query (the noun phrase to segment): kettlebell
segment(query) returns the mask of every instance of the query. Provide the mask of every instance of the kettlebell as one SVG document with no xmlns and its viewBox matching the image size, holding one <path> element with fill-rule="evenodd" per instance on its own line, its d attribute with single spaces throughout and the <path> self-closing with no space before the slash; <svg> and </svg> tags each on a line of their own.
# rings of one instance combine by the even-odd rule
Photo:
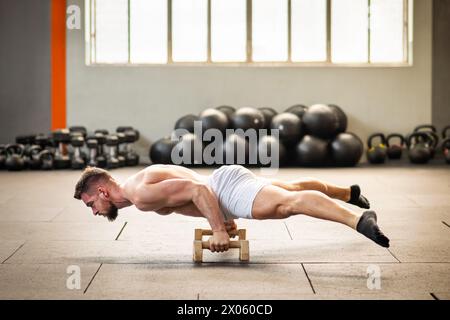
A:
<svg viewBox="0 0 450 320">
<path fill-rule="evenodd" d="M 405 143 L 405 138 L 400 134 L 396 133 L 392 133 L 386 137 L 387 153 L 388 158 L 391 159 L 400 159 L 402 155 L 403 147 Z M 395 138 L 399 138 L 400 140 L 400 144 L 392 144 L 390 141 Z"/>
<path fill-rule="evenodd" d="M 7 156 L 5 164 L 7 169 L 11 171 L 19 171 L 24 169 L 25 165 L 23 157 L 24 147 L 23 145 L 19 144 L 11 144 L 6 147 L 6 150 Z"/>
<path fill-rule="evenodd" d="M 414 130 L 414 132 L 423 132 L 427 133 L 430 137 L 431 141 L 430 142 L 430 158 L 434 158 L 436 148 L 438 144 L 439 140 L 439 138 L 437 134 L 437 130 L 435 126 L 434 125 L 430 125 L 424 124 L 426 125 L 421 125 L 417 126 Z"/>
<path fill-rule="evenodd" d="M 442 145 L 442 149 L 445 159 L 446 163 L 449 164 L 450 164 L 450 137 L 447 137 L 447 138 L 443 140 Z"/>
<path fill-rule="evenodd" d="M 450 138 L 450 125 L 449 125 L 445 127 L 444 127 L 442 131 L 442 138 L 445 139 Z"/>
<path fill-rule="evenodd" d="M 366 153 L 367 158 L 370 163 L 375 164 L 380 164 L 385 162 L 387 148 L 386 147 L 386 139 L 383 133 L 375 133 L 370 136 L 369 137 L 367 141 L 368 149 Z M 376 138 L 380 138 L 380 142 L 374 146 L 373 141 Z"/>
<path fill-rule="evenodd" d="M 0 170 L 6 169 L 5 168 L 5 164 L 7 155 L 6 152 L 6 146 L 4 145 L 0 145 Z"/>
<path fill-rule="evenodd" d="M 429 136 L 430 140 L 430 158 L 434 158 L 437 148 L 439 142 L 439 138 L 437 134 L 437 133 L 430 131 L 426 132 L 425 133 Z"/>
<path fill-rule="evenodd" d="M 430 137 L 427 133 L 423 132 L 416 132 L 409 135 L 407 142 L 408 150 L 408 155 L 411 163 L 420 164 L 424 164 L 428 162 L 431 158 L 430 145 Z"/>
<path fill-rule="evenodd" d="M 41 168 L 42 165 L 42 161 L 40 155 L 41 150 L 42 152 L 42 148 L 38 145 L 32 145 L 29 149 L 28 167 L 33 170 L 37 170 Z"/>
<path fill-rule="evenodd" d="M 437 133 L 437 130 L 435 126 L 430 124 L 423 124 L 425 125 L 420 125 L 416 126 L 413 132 L 426 131 L 431 131 L 435 133 Z"/>
<path fill-rule="evenodd" d="M 53 164 L 54 158 L 54 154 L 50 151 L 46 149 L 44 149 L 39 153 L 39 157 L 41 161 L 41 169 L 44 170 L 52 170 L 54 165 Z"/>
</svg>

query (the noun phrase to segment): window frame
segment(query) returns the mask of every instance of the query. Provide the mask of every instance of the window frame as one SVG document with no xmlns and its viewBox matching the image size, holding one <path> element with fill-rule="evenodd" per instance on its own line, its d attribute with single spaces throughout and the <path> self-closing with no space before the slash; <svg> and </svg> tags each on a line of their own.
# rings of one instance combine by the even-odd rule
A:
<svg viewBox="0 0 450 320">
<path fill-rule="evenodd" d="M 413 0 L 403 0 L 403 62 L 371 62 L 370 59 L 371 50 L 370 11 L 371 0 L 366 0 L 369 6 L 368 25 L 368 62 L 354 62 L 346 63 L 332 62 L 331 55 L 331 14 L 332 0 L 326 0 L 326 57 L 326 61 L 320 61 L 302 62 L 292 61 L 291 26 L 291 0 L 285 0 L 288 2 L 287 33 L 288 57 L 286 61 L 266 62 L 258 62 L 252 61 L 252 0 L 246 0 L 247 31 L 246 61 L 238 62 L 213 62 L 211 58 L 211 0 L 207 0 L 207 60 L 199 62 L 187 62 L 173 61 L 172 56 L 172 0 L 167 0 L 168 12 L 167 24 L 167 63 L 132 63 L 130 60 L 131 55 L 130 50 L 130 0 L 128 0 L 128 63 L 104 63 L 95 61 L 96 50 L 95 41 L 96 38 L 95 31 L 96 26 L 95 21 L 96 0 L 85 0 L 85 60 L 87 66 L 155 66 L 159 67 L 164 66 L 209 66 L 224 67 L 228 66 L 259 67 L 409 67 L 413 66 Z"/>
</svg>

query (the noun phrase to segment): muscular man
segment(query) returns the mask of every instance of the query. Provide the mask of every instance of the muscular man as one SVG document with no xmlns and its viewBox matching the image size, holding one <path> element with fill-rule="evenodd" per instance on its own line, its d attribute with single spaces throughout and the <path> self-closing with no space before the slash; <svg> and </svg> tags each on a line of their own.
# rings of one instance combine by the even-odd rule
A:
<svg viewBox="0 0 450 320">
<path fill-rule="evenodd" d="M 260 178 L 244 167 L 236 165 L 223 166 L 216 170 L 209 176 L 203 176 L 187 168 L 173 165 L 152 165 L 135 174 L 120 184 L 105 170 L 93 167 L 86 168 L 76 186 L 74 197 L 81 200 L 92 209 L 93 214 L 107 217 L 110 221 L 114 221 L 118 214 L 118 209 L 133 205 L 141 211 L 152 211 L 165 215 L 175 212 L 181 214 L 198 217 L 206 217 L 211 227 L 214 235 L 209 239 L 211 251 L 223 252 L 229 249 L 229 238 L 227 230 L 237 228 L 233 219 L 239 218 L 256 219 L 284 219 L 293 215 L 302 214 L 317 218 L 338 222 L 346 225 L 359 232 L 383 247 L 389 247 L 389 240 L 380 230 L 377 224 L 377 217 L 374 211 L 367 211 L 359 215 L 336 202 L 332 198 L 350 203 L 368 209 L 370 204 L 365 197 L 361 195 L 359 186 L 355 185 L 345 188 L 329 184 L 313 179 L 304 179 L 288 182 Z"/>
</svg>

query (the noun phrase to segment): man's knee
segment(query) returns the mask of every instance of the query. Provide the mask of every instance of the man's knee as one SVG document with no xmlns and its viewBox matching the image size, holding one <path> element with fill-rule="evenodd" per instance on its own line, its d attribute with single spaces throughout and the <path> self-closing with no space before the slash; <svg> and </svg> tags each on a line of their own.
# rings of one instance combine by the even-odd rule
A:
<svg viewBox="0 0 450 320">
<path fill-rule="evenodd" d="M 322 199 L 325 196 L 323 192 L 315 190 L 306 190 L 302 191 L 290 192 L 290 195 L 285 198 L 280 204 L 277 208 L 276 212 L 277 218 L 282 219 L 287 218 L 293 215 L 304 214 L 309 212 L 315 208 L 319 203 Z"/>
<path fill-rule="evenodd" d="M 304 192 L 302 191 L 293 191 L 295 192 L 290 192 L 290 194 L 284 198 L 282 202 L 277 206 L 276 213 L 277 218 L 284 219 L 297 214 L 302 214 L 301 209 L 305 201 Z"/>
</svg>

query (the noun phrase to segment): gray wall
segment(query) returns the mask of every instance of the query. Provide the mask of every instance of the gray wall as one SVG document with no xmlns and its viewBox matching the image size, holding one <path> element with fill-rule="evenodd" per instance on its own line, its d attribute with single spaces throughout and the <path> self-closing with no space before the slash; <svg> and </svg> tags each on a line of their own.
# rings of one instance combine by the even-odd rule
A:
<svg viewBox="0 0 450 320">
<path fill-rule="evenodd" d="M 385 68 L 299 67 L 143 67 L 109 67 L 101 66 L 89 67 L 85 65 L 84 31 L 67 31 L 67 108 L 69 125 L 84 124 L 90 128 L 104 127 L 110 130 L 123 123 L 128 123 L 140 129 L 143 137 L 140 142 L 141 152 L 146 155 L 149 142 L 169 133 L 176 119 L 185 113 L 197 113 L 207 107 L 228 104 L 238 107 L 247 106 L 267 106 L 282 110 L 295 103 L 313 104 L 319 102 L 335 103 L 343 107 L 350 118 L 350 130 L 360 134 L 362 138 L 375 131 L 408 133 L 416 124 L 431 122 L 432 1 L 416 0 L 414 23 L 414 65 L 410 67 Z M 84 1 L 70 0 L 69 3 L 83 5 Z"/>
<path fill-rule="evenodd" d="M 8 143 L 13 142 L 16 135 L 34 132 L 48 132 L 50 128 L 50 0 L 0 0 L 0 130 L 0 143 Z"/>
<path fill-rule="evenodd" d="M 434 0 L 433 7 L 433 73 L 432 82 L 433 86 L 432 97 L 433 103 L 432 116 L 433 124 L 437 125 L 439 129 L 450 124 L 450 0 Z"/>
</svg>

